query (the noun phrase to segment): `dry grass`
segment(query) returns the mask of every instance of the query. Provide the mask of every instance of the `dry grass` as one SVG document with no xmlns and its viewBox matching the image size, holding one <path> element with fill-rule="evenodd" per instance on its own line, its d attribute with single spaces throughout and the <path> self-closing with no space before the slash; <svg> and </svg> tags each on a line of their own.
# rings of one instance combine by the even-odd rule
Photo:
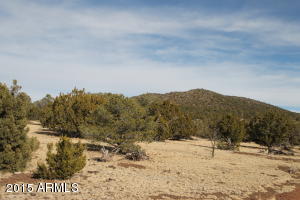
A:
<svg viewBox="0 0 300 200">
<path fill-rule="evenodd" d="M 0 200 L 47 199 L 84 199 L 88 200 L 113 199 L 219 199 L 254 199 L 258 196 L 264 197 L 261 199 L 273 198 L 275 193 L 280 193 L 284 196 L 292 195 L 291 191 L 294 191 L 296 183 L 300 183 L 299 177 L 286 170 L 300 169 L 300 156 L 298 151 L 295 156 L 271 156 L 261 153 L 261 148 L 254 144 L 243 144 L 240 150 L 241 153 L 235 153 L 228 151 L 216 150 L 216 155 L 214 159 L 210 159 L 211 153 L 210 142 L 202 139 L 195 139 L 186 141 L 176 141 L 156 142 L 147 144 L 143 143 L 139 144 L 146 150 L 151 159 L 137 162 L 127 161 L 121 156 L 114 156 L 111 161 L 105 162 L 98 162 L 97 160 L 101 155 L 101 151 L 87 151 L 87 166 L 79 173 L 66 182 L 74 182 L 79 183 L 80 193 L 36 193 L 32 194 L 20 193 L 4 193 L 5 189 L 4 184 L 16 175 L 8 174 L 1 174 L 0 184 Z M 55 133 L 42 129 L 38 123 L 29 124 L 30 130 L 29 136 L 36 136 L 41 143 L 39 151 L 35 152 L 33 158 L 24 174 L 13 181 L 15 182 L 28 182 L 32 181 L 29 175 L 35 170 L 37 161 L 44 161 L 46 156 L 48 142 L 57 142 L 58 138 Z M 89 143 L 89 141 L 81 140 L 85 143 Z M 79 139 L 72 139 L 76 141 Z"/>
</svg>

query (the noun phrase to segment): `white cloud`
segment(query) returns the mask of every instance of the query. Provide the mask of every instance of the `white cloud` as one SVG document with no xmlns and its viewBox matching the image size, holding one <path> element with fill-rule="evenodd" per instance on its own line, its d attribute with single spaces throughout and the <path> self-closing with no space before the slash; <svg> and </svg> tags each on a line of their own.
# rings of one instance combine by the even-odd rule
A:
<svg viewBox="0 0 300 200">
<path fill-rule="evenodd" d="M 157 92 L 182 91 L 195 88 L 204 88 L 231 95 L 244 96 L 279 105 L 285 105 L 300 107 L 300 94 L 296 91 L 300 88 L 299 72 L 277 71 L 268 70 L 274 63 L 263 62 L 256 65 L 250 65 L 240 59 L 252 52 L 242 47 L 243 39 L 221 33 L 243 33 L 252 36 L 252 42 L 257 48 L 266 46 L 287 45 L 300 46 L 300 27 L 294 22 L 288 22 L 273 18 L 260 17 L 256 12 L 244 14 L 238 13 L 211 16 L 201 13 L 187 12 L 183 9 L 165 8 L 158 10 L 144 9 L 143 11 L 108 8 L 88 8 L 80 9 L 66 3 L 52 6 L 36 3 L 30 3 L 23 1 L 1 1 L 0 6 L 8 15 L 0 17 L 0 79 L 7 82 L 14 78 L 18 79 L 27 91 L 37 99 L 49 92 L 53 94 L 70 90 L 73 86 L 84 87 L 92 92 L 107 91 L 135 95 L 146 92 Z M 175 60 L 183 55 L 203 57 L 206 61 L 201 62 L 181 64 Z M 239 52 L 229 56 L 213 50 L 215 48 Z M 152 58 L 144 48 L 149 48 L 151 53 L 155 56 L 167 59 L 163 62 Z M 191 43 L 188 47 L 177 44 L 176 38 Z M 172 40 L 174 36 L 175 43 L 169 44 L 168 39 Z M 221 56 L 222 60 L 218 61 Z"/>
<path fill-rule="evenodd" d="M 300 100 L 299 87 L 299 79 L 295 78 L 290 80 L 288 75 L 274 75 L 262 74 L 259 70 L 260 66 L 252 66 L 239 63 L 212 63 L 194 66 L 179 66 L 169 63 L 160 63 L 147 60 L 139 60 L 131 61 L 131 65 L 117 65 L 113 64 L 102 67 L 95 65 L 87 67 L 85 65 L 73 63 L 58 65 L 55 63 L 46 63 L 24 60 L 22 65 L 13 62 L 9 59 L 6 59 L 6 65 L 11 67 L 5 70 L 5 73 L 0 75 L 1 79 L 7 81 L 16 78 L 20 81 L 26 91 L 30 94 L 40 98 L 49 92 L 56 95 L 60 92 L 65 92 L 69 91 L 74 87 L 85 88 L 89 91 L 96 92 L 109 92 L 124 93 L 127 95 L 136 95 L 147 92 L 159 92 L 182 91 L 197 88 L 203 88 L 229 95 L 242 96 L 248 97 L 278 105 L 287 105 L 300 107 L 299 98 Z M 36 95 L 36 91 L 41 92 Z"/>
</svg>

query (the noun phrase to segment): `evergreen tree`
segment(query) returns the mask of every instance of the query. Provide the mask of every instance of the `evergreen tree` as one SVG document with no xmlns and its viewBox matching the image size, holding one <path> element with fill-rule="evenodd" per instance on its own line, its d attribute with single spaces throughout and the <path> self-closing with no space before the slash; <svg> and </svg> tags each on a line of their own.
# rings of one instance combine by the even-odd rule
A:
<svg viewBox="0 0 300 200">
<path fill-rule="evenodd" d="M 178 106 L 174 104 L 173 104 L 169 101 L 165 101 L 161 103 L 153 103 L 149 108 L 149 116 L 154 116 L 154 120 L 157 124 L 157 131 L 156 129 L 157 134 L 154 137 L 155 140 L 176 139 L 175 140 L 183 139 L 187 139 L 191 137 L 190 136 L 195 134 L 196 130 L 195 124 L 193 122 L 188 114 L 181 112 Z"/>
<path fill-rule="evenodd" d="M 297 122 L 293 122 L 291 126 L 291 128 L 289 132 L 289 144 L 293 146 L 296 145 L 300 145 L 300 122 L 296 121 Z"/>
<path fill-rule="evenodd" d="M 85 150 L 85 146 L 79 142 L 75 144 L 71 142 L 69 138 L 65 137 L 61 137 L 59 142 L 56 145 L 56 153 L 53 153 L 53 144 L 48 145 L 47 161 L 47 165 L 43 164 L 38 164 L 38 168 L 33 177 L 39 178 L 48 179 L 66 179 L 70 178 L 77 172 L 84 168 L 86 164 L 86 158 L 83 154 L 84 150 Z"/>
<path fill-rule="evenodd" d="M 97 106 L 102 104 L 105 100 L 99 95 L 88 94 L 83 90 L 79 90 L 75 88 L 70 94 L 62 94 L 54 99 L 53 103 L 48 104 L 42 111 L 41 121 L 43 125 L 51 129 L 59 132 L 65 135 L 73 137 L 81 137 L 82 135 L 80 127 L 86 124 L 90 118 L 94 110 L 96 110 Z"/>
<path fill-rule="evenodd" d="M 20 92 L 21 86 L 17 85 L 17 81 L 15 79 L 10 89 L 4 84 L 0 83 L 0 170 L 7 170 L 13 172 L 25 169 L 27 163 L 31 156 L 31 152 L 37 148 L 37 142 L 33 139 L 29 139 L 26 134 L 28 130 L 24 128 L 26 127 L 27 121 L 26 117 L 30 102 L 30 98 L 24 92 Z"/>
<path fill-rule="evenodd" d="M 189 115 L 183 113 L 179 113 L 177 118 L 171 121 L 170 124 L 171 132 L 172 136 L 171 138 L 175 140 L 185 139 L 189 139 L 192 135 L 195 135 L 196 129 L 195 125 L 194 124 Z"/>
<path fill-rule="evenodd" d="M 87 137 L 106 142 L 114 146 L 120 153 L 125 152 L 121 149 L 126 146 L 133 146 L 134 142 L 138 141 L 147 140 L 149 141 L 151 136 L 153 135 L 152 126 L 153 126 L 152 121 L 147 118 L 145 109 L 139 105 L 136 101 L 125 97 L 122 95 L 112 95 L 105 96 L 106 100 L 104 104 L 98 106 L 91 116 L 90 120 L 88 120 L 88 123 L 81 127 L 81 131 L 85 137 Z M 133 150 L 138 148 L 132 148 Z"/>
<path fill-rule="evenodd" d="M 245 129 L 243 121 L 233 115 L 229 114 L 227 115 L 226 115 L 218 122 L 216 126 L 217 136 L 220 143 L 219 142 L 219 147 L 227 149 L 235 149 L 239 148 L 240 143 L 243 139 L 245 134 Z"/>
<path fill-rule="evenodd" d="M 251 140 L 259 144 L 267 147 L 268 151 L 268 153 L 271 153 L 274 146 L 278 146 L 288 141 L 290 135 L 290 131 L 292 131 L 291 126 L 291 124 L 287 117 L 276 112 L 268 112 L 263 115 L 260 115 L 253 118 L 250 122 L 248 126 L 248 130 Z"/>
</svg>

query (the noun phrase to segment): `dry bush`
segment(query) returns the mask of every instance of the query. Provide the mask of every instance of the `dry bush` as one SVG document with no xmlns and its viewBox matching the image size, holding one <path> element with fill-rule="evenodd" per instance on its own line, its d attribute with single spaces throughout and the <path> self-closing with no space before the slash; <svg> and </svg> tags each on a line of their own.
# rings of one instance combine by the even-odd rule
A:
<svg viewBox="0 0 300 200">
<path fill-rule="evenodd" d="M 113 154 L 109 152 L 110 151 L 104 148 L 106 147 L 102 147 L 101 151 L 102 157 L 101 155 L 100 161 L 104 162 L 108 162 L 112 160 Z"/>
<path fill-rule="evenodd" d="M 120 150 L 119 152 L 123 154 L 125 154 L 125 158 L 129 160 L 139 161 L 142 160 L 148 159 L 148 157 L 143 149 L 141 149 L 141 147 L 132 143 L 125 143 L 119 146 Z"/>
</svg>

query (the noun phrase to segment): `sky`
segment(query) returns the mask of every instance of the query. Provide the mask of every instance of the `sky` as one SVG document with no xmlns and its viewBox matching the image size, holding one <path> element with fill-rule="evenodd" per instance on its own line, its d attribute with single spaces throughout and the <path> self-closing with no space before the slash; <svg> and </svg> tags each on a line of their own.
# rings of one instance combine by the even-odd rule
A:
<svg viewBox="0 0 300 200">
<path fill-rule="evenodd" d="M 66 93 L 71 91 L 73 87 L 84 88 L 90 92 L 104 92 L 121 93 L 127 96 L 133 96 L 148 92 L 163 93 L 174 91 L 185 91 L 197 88 L 203 88 L 227 95 L 247 97 L 272 104 L 293 111 L 300 112 L 300 1 L 296 0 L 155 0 L 71 0 L 67 1 L 55 0 L 0 0 L 0 81 L 9 84 L 16 78 L 27 94 L 35 101 L 49 94 L 56 96 L 61 92 Z"/>
</svg>

